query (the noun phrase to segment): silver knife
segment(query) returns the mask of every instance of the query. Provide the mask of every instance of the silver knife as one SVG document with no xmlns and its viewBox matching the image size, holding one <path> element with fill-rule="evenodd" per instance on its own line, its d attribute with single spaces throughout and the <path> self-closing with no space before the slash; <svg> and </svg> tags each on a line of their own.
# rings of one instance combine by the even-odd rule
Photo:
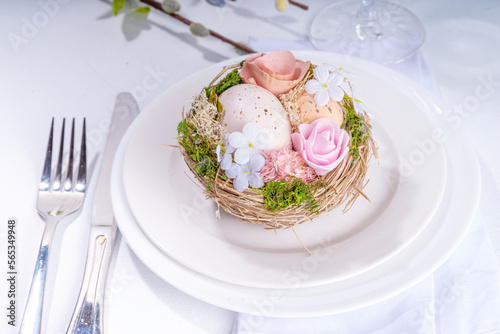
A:
<svg viewBox="0 0 500 334">
<path fill-rule="evenodd" d="M 78 300 L 67 333 L 71 334 L 88 334 L 92 333 L 99 334 L 103 333 L 103 307 L 106 277 L 111 256 L 117 227 L 113 215 L 110 192 L 111 171 L 115 153 L 123 135 L 131 123 L 139 113 L 139 108 L 133 96 L 129 93 L 120 93 L 117 97 L 106 144 L 102 159 L 93 202 L 90 238 L 84 277 Z"/>
</svg>

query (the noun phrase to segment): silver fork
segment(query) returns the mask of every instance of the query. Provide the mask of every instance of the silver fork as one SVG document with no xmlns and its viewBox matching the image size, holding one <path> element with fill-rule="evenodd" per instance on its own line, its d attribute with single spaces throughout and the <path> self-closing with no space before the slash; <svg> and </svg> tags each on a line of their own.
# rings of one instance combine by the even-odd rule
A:
<svg viewBox="0 0 500 334">
<path fill-rule="evenodd" d="M 37 205 L 38 212 L 46 223 L 43 234 L 33 276 L 25 310 L 19 333 L 24 334 L 40 333 L 47 266 L 51 242 L 57 223 L 63 218 L 79 210 L 85 198 L 86 184 L 86 124 L 84 118 L 83 126 L 78 174 L 75 181 L 73 176 L 75 119 L 73 119 L 66 176 L 64 182 L 62 177 L 64 148 L 65 119 L 63 119 L 62 131 L 57 165 L 54 177 L 52 179 L 52 150 L 54 127 L 54 119 L 53 117 L 42 176 L 39 186 Z"/>
</svg>

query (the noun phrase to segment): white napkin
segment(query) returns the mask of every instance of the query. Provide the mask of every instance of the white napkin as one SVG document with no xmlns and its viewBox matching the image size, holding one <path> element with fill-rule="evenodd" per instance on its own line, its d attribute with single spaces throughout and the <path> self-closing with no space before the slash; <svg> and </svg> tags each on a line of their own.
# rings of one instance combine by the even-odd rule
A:
<svg viewBox="0 0 500 334">
<path fill-rule="evenodd" d="M 449 259 L 435 272 L 417 285 L 398 295 L 377 304 L 357 310 L 335 315 L 312 318 L 271 318 L 263 317 L 258 321 L 246 314 L 238 314 L 233 329 L 233 334 L 295 334 L 312 333 L 319 334 L 354 333 L 401 334 L 408 333 L 443 334 L 500 333 L 500 270 L 490 240 L 486 234 L 481 213 L 478 212 L 473 226 L 459 247 Z M 438 96 L 439 92 L 423 56 L 420 52 L 413 57 L 401 63 L 388 66 L 408 76 Z M 303 49 L 315 50 L 308 41 L 283 41 L 257 37 L 251 37 L 249 41 L 251 46 L 260 53 L 276 49 L 297 50 Z M 249 326 L 256 323 L 260 326 Z"/>
</svg>

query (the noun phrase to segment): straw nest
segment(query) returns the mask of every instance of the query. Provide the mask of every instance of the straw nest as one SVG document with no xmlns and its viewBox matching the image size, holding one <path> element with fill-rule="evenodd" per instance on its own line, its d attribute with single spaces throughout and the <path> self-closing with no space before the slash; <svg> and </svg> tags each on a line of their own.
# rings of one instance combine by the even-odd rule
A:
<svg viewBox="0 0 500 334">
<path fill-rule="evenodd" d="M 316 176 L 315 182 L 320 185 L 315 189 L 314 196 L 315 202 L 314 211 L 306 204 L 288 206 L 288 207 L 274 212 L 266 208 L 264 197 L 260 192 L 250 188 L 241 193 L 233 188 L 232 180 L 224 177 L 224 171 L 217 167 L 214 179 L 199 175 L 196 167 L 197 163 L 187 153 L 180 140 L 178 146 L 187 165 L 202 187 L 207 198 L 215 201 L 220 208 L 238 218 L 240 221 L 263 225 L 269 229 L 286 229 L 313 219 L 343 204 L 343 213 L 348 212 L 360 195 L 369 201 L 369 197 L 362 191 L 368 182 L 365 178 L 368 168 L 368 164 L 372 156 L 378 158 L 375 144 L 371 135 L 368 114 L 362 116 L 367 126 L 365 130 L 365 140 L 363 144 L 358 144 L 356 154 L 349 153 L 335 169 L 323 176 Z M 212 133 L 203 134 L 208 137 L 213 137 L 211 141 L 218 141 L 223 139 L 217 119 L 217 107 L 213 107 L 211 111 L 205 112 L 203 117 L 194 119 L 192 110 L 183 114 L 183 119 L 194 123 L 204 123 L 203 119 L 213 125 L 204 127 L 203 124 L 195 124 L 200 131 L 211 129 Z M 306 81 L 312 77 L 312 70 L 302 80 L 295 88 L 279 98 L 287 112 L 292 125 L 292 129 L 296 129 L 301 120 L 297 109 L 296 98 L 297 93 L 301 91 Z M 239 69 L 239 65 L 225 67 L 222 71 L 207 87 L 211 87 L 226 70 Z M 349 134 L 351 138 L 349 145 L 352 145 L 352 133 L 348 127 L 344 128 Z M 342 103 L 352 105 L 352 100 L 344 99 Z M 192 106 L 196 104 L 196 99 Z M 205 95 L 203 91 L 201 95 Z"/>
</svg>

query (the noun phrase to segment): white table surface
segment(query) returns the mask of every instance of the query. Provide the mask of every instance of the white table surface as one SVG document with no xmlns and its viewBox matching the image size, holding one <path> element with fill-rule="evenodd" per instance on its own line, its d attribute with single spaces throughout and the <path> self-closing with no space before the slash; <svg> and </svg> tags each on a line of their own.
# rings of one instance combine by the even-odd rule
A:
<svg viewBox="0 0 500 334">
<path fill-rule="evenodd" d="M 13 217 L 17 219 L 17 324 L 21 319 L 44 224 L 35 211 L 38 185 L 51 117 L 87 117 L 87 133 L 99 133 L 101 124 L 110 118 L 115 97 L 119 92 L 129 91 L 135 94 L 142 108 L 166 89 L 186 76 L 214 63 L 237 56 L 233 47 L 214 38 L 197 38 L 191 35 L 185 25 L 152 9 L 147 21 L 130 23 L 123 14 L 113 18 L 110 2 L 95 0 L 85 1 L 69 0 L 13 1 L 1 0 L 0 5 L 0 266 L 6 274 L 6 245 L 7 219 Z M 423 21 L 427 34 L 423 52 L 446 104 L 458 116 L 456 130 L 468 135 L 477 152 L 482 174 L 482 189 L 480 206 L 497 258 L 500 262 L 500 216 L 498 208 L 500 201 L 500 132 L 498 128 L 500 121 L 500 3 L 494 0 L 484 1 L 421 0 L 398 2 L 411 10 Z M 204 303 L 172 287 L 144 266 L 119 236 L 109 272 L 105 316 L 107 333 L 229 333 L 236 313 Z M 276 11 L 272 0 L 239 0 L 222 9 L 215 8 L 200 0 L 181 1 L 183 15 L 237 41 L 245 42 L 250 35 L 286 39 L 306 39 L 311 19 L 330 1 L 305 1 L 311 8 L 307 12 L 292 6 L 284 14 Z M 53 334 L 65 333 L 78 295 L 85 262 L 92 196 L 90 194 L 79 218 L 62 223 L 56 231 L 49 268 L 42 332 Z M 18 330 L 6 324 L 7 286 L 4 274 L 0 276 L 1 333 L 14 333 Z M 103 149 L 102 142 L 96 139 L 89 143 L 88 154 L 95 167 L 95 157 Z M 467 105 L 479 88 L 483 93 L 485 88 L 491 93 L 476 106 Z M 485 86 L 484 79 L 494 83 Z"/>
</svg>

